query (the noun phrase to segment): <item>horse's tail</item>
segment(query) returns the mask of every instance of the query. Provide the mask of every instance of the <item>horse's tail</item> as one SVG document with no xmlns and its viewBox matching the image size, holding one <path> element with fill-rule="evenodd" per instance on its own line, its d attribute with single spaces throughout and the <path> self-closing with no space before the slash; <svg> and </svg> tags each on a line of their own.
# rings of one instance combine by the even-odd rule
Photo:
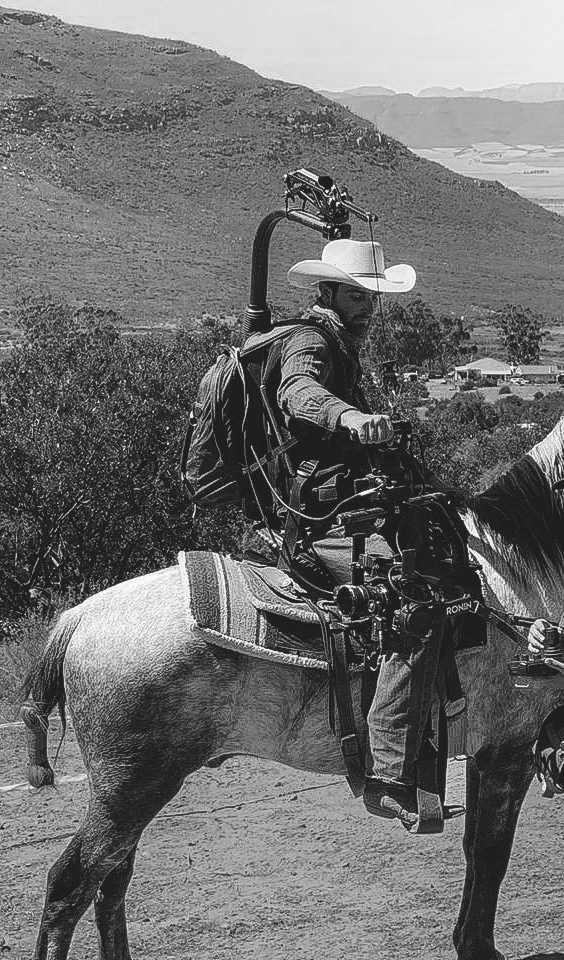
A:
<svg viewBox="0 0 564 960">
<path fill-rule="evenodd" d="M 28 761 L 27 776 L 29 782 L 34 788 L 54 784 L 54 773 L 47 756 L 47 736 L 49 725 L 49 716 L 53 709 L 58 705 L 63 727 L 63 738 L 66 730 L 65 695 L 63 672 L 63 664 L 67 649 L 79 621 L 79 616 L 73 611 L 67 611 L 54 629 L 40 658 L 30 671 L 25 681 L 24 692 L 27 701 L 22 708 L 21 715 L 26 727 L 26 735 L 28 751 Z"/>
</svg>

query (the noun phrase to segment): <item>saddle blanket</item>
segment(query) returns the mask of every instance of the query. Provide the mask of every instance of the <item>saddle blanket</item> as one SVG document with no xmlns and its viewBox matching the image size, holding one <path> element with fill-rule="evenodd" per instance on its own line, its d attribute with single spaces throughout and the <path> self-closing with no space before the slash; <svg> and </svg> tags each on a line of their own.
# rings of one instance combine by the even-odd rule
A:
<svg viewBox="0 0 564 960">
<path fill-rule="evenodd" d="M 320 616 L 306 599 L 303 592 L 283 571 L 245 561 L 240 562 L 218 553 L 194 551 L 190 552 L 181 551 L 178 557 L 188 623 L 206 629 L 208 641 L 216 645 L 260 658 L 292 665 L 327 670 Z"/>
</svg>

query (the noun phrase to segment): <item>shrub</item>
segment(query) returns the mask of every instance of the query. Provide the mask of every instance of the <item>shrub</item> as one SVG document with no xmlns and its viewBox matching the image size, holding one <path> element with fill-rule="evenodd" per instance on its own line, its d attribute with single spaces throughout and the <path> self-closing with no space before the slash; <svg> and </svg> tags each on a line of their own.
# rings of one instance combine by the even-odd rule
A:
<svg viewBox="0 0 564 960">
<path fill-rule="evenodd" d="M 505 384 L 500 387 L 499 391 L 499 395 L 504 395 L 509 394 L 511 393 L 511 389 L 509 385 Z"/>
<path fill-rule="evenodd" d="M 193 517 L 180 489 L 176 470 L 188 412 L 202 375 L 217 354 L 224 327 L 181 332 L 177 337 L 123 337 L 112 318 L 91 307 L 77 315 L 66 305 L 44 298 L 24 301 L 19 309 L 23 339 L 1 366 L 0 443 L 5 458 L 0 478 L 0 596 L 7 611 L 23 611 L 40 596 L 48 607 L 61 595 L 72 593 L 77 601 L 100 587 L 175 561 L 178 548 L 237 550 L 243 528 L 243 517 L 235 508 Z"/>
</svg>

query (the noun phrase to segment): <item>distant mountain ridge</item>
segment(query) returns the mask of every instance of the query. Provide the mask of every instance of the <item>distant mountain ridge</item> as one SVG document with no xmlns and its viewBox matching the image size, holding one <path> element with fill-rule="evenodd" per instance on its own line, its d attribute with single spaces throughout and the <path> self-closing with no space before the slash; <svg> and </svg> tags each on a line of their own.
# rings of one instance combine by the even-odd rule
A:
<svg viewBox="0 0 564 960">
<path fill-rule="evenodd" d="M 326 96 L 330 99 L 337 99 L 340 95 L 353 96 L 393 96 L 397 95 L 396 91 L 390 88 L 382 86 L 362 86 L 339 92 L 333 92 L 325 90 L 317 91 L 324 96 Z"/>
<path fill-rule="evenodd" d="M 269 211 L 284 206 L 283 174 L 304 165 L 330 174 L 349 188 L 356 202 L 379 215 L 375 234 L 383 243 L 387 263 L 411 262 L 419 273 L 416 291 L 439 310 L 471 315 L 507 301 L 524 303 L 548 314 L 561 315 L 564 298 L 564 221 L 495 184 L 469 180 L 413 155 L 402 143 L 376 129 L 368 120 L 306 88 L 267 79 L 239 63 L 190 43 L 129 35 L 68 25 L 56 18 L 0 8 L 0 253 L 3 268 L 0 283 L 0 307 L 8 311 L 18 290 L 48 290 L 73 302 L 89 301 L 120 310 L 132 324 L 156 327 L 176 322 L 174 318 L 205 313 L 241 313 L 248 299 L 252 239 L 258 223 Z M 303 306 L 303 299 L 287 284 L 286 271 L 294 261 L 320 255 L 322 236 L 294 225 L 281 224 L 271 243 L 269 299 L 291 312 Z M 366 236 L 365 230 L 354 223 L 354 237 Z M 434 101 L 411 99 L 422 107 Z"/>
<path fill-rule="evenodd" d="M 548 102 L 564 99 L 564 83 L 556 83 L 552 82 L 538 83 L 521 84 L 517 83 L 478 90 L 467 90 L 460 86 L 452 88 L 443 86 L 435 86 L 424 88 L 414 95 L 419 98 L 437 97 L 446 98 L 481 98 L 530 103 Z M 365 96 L 398 95 L 398 92 L 388 87 L 364 85 L 359 87 L 347 89 L 343 91 L 334 91 L 320 90 L 319 92 L 332 99 L 337 99 L 342 96 Z"/>
<path fill-rule="evenodd" d="M 427 148 L 445 146 L 463 146 L 492 141 L 510 144 L 534 144 L 551 145 L 564 144 L 564 100 L 529 103 L 489 98 L 451 97 L 415 97 L 409 94 L 381 95 L 339 93 L 330 95 L 339 103 L 377 125 L 380 130 L 414 148 Z"/>
<path fill-rule="evenodd" d="M 420 90 L 416 96 L 420 97 L 475 98 L 497 99 L 505 101 L 513 101 L 525 103 L 539 103 L 560 100 L 564 100 L 564 83 L 556 83 L 552 82 L 542 83 L 537 82 L 523 84 L 515 83 L 497 87 L 478 90 L 466 90 L 461 87 L 450 88 L 444 87 L 431 87 Z"/>
</svg>

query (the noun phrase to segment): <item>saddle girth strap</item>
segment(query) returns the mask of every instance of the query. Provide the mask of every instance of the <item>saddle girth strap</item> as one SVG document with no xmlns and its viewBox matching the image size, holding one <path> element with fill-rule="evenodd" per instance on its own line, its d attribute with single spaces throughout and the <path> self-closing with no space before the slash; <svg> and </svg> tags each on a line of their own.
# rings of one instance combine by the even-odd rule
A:
<svg viewBox="0 0 564 960">
<path fill-rule="evenodd" d="M 347 769 L 346 779 L 354 796 L 359 797 L 363 794 L 365 774 L 364 762 L 356 728 L 351 692 L 348 674 L 348 664 L 346 646 L 346 635 L 344 631 L 330 632 L 331 663 L 332 667 L 331 673 L 339 722 L 341 752 Z"/>
<path fill-rule="evenodd" d="M 444 815 L 443 804 L 445 792 L 446 772 L 446 754 L 442 750 L 441 735 L 445 733 L 440 728 L 443 724 L 444 714 L 442 718 L 437 718 L 439 729 L 436 732 L 434 741 L 431 720 L 429 718 L 417 762 L 417 804 L 419 817 L 416 825 L 410 832 L 423 834 L 442 833 L 444 828 Z M 444 762 L 444 771 L 442 767 Z"/>
</svg>

